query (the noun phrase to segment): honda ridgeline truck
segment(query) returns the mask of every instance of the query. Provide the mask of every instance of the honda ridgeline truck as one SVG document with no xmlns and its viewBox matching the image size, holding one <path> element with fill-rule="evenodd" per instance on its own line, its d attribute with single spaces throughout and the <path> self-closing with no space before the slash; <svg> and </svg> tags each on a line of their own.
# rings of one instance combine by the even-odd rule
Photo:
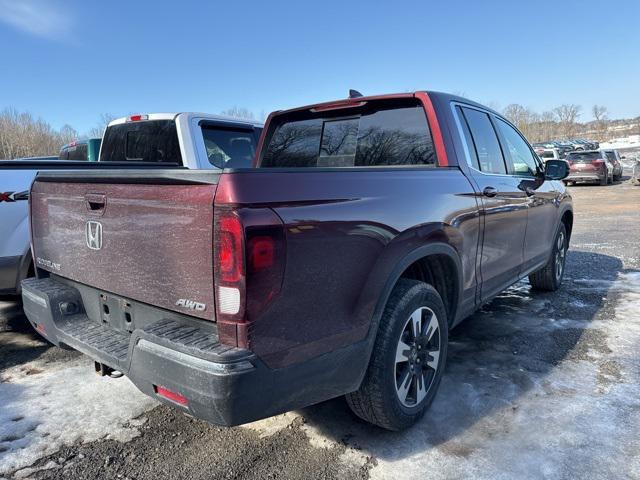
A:
<svg viewBox="0 0 640 480">
<path fill-rule="evenodd" d="M 483 304 L 524 276 L 539 290 L 556 291 L 562 280 L 573 221 L 572 202 L 561 180 L 569 173 L 565 160 L 550 160 L 544 166 L 523 136 L 500 114 L 466 99 L 436 92 L 352 98 L 272 113 L 262 133 L 254 168 L 199 170 L 49 172 L 38 175 L 31 190 L 32 243 L 37 263 L 37 278 L 23 281 L 24 310 L 35 328 L 52 343 L 81 351 L 94 359 L 99 373 L 123 372 L 143 393 L 217 425 L 237 425 L 344 395 L 354 412 L 365 420 L 388 429 L 402 429 L 416 422 L 434 398 L 445 366 L 449 330 Z"/>
</svg>

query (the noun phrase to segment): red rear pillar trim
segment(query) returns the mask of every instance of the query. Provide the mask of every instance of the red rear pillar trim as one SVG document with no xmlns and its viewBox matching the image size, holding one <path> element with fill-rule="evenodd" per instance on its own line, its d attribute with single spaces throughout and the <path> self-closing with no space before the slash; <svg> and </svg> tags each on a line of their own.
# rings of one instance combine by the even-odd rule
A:
<svg viewBox="0 0 640 480">
<path fill-rule="evenodd" d="M 431 130 L 436 151 L 439 166 L 449 166 L 448 159 L 444 142 L 439 124 L 434 107 L 427 93 L 425 92 L 417 92 L 415 95 L 422 103 L 425 109 L 427 117 Z"/>
</svg>

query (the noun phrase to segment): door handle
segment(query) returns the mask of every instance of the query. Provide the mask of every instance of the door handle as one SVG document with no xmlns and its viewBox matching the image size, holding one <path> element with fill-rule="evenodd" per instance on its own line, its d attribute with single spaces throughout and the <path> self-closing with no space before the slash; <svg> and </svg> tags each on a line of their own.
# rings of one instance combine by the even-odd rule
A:
<svg viewBox="0 0 640 480">
<path fill-rule="evenodd" d="M 488 186 L 483 189 L 483 195 L 487 197 L 494 197 L 497 195 L 498 191 L 496 188 L 489 186 Z"/>
</svg>

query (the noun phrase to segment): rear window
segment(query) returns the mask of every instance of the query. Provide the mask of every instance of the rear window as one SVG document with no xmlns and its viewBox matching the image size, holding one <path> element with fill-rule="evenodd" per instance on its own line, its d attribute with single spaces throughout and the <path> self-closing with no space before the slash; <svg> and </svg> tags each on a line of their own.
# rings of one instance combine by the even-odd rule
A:
<svg viewBox="0 0 640 480">
<path fill-rule="evenodd" d="M 68 155 L 68 160 L 86 161 L 88 157 L 88 151 L 87 144 L 78 144 L 74 146 L 67 149 Z"/>
<path fill-rule="evenodd" d="M 540 153 L 538 153 L 541 158 L 554 158 L 554 152 L 552 151 L 544 151 Z"/>
<path fill-rule="evenodd" d="M 107 128 L 102 143 L 100 161 L 127 161 L 182 164 L 182 160 L 175 123 L 173 120 L 152 120 L 139 122 L 130 122 L 114 125 Z"/>
<path fill-rule="evenodd" d="M 253 130 L 249 130 L 228 128 L 204 124 L 201 129 L 208 159 L 211 164 L 219 168 L 247 168 L 252 166 L 254 156 L 256 147 L 256 135 Z"/>
<path fill-rule="evenodd" d="M 566 160 L 579 163 L 589 163 L 594 160 L 601 158 L 601 154 L 598 152 L 577 152 L 571 153 L 566 157 Z"/>
<path fill-rule="evenodd" d="M 382 101 L 368 103 L 361 107 L 315 113 L 308 111 L 298 112 L 274 118 L 261 163 L 261 167 L 354 167 L 416 165 L 436 166 L 436 157 L 424 109 L 413 99 L 406 101 Z"/>
</svg>

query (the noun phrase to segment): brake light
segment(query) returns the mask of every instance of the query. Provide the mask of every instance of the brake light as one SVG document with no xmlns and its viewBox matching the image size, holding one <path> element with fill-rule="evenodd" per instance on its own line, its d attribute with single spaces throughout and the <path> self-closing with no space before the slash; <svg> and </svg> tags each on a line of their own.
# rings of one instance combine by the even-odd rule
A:
<svg viewBox="0 0 640 480">
<path fill-rule="evenodd" d="M 242 226 L 238 217 L 233 212 L 229 212 L 220 218 L 219 244 L 218 248 L 219 264 L 221 279 L 225 282 L 238 282 L 243 275 L 242 260 Z"/>
<path fill-rule="evenodd" d="M 214 208 L 214 284 L 216 303 L 216 317 L 220 342 L 224 344 L 248 348 L 250 343 L 249 325 L 256 320 L 280 291 L 284 274 L 285 248 L 284 225 L 280 218 L 270 208 L 237 208 L 232 197 L 233 185 L 230 179 L 233 175 L 225 174 L 220 177 Z"/>
<path fill-rule="evenodd" d="M 600 167 L 600 168 L 604 167 L 605 161 L 602 159 L 596 159 L 591 161 L 592 165 L 597 166 L 595 167 Z"/>
<path fill-rule="evenodd" d="M 135 122 L 139 121 L 148 120 L 148 115 L 147 115 L 135 114 L 137 115 L 132 115 L 128 117 L 127 121 L 130 122 Z"/>
</svg>

